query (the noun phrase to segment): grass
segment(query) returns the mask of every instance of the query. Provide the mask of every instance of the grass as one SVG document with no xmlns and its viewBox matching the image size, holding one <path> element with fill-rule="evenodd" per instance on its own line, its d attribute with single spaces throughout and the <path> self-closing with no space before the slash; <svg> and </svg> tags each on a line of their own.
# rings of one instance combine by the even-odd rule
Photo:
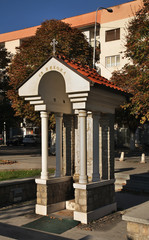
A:
<svg viewBox="0 0 149 240">
<path fill-rule="evenodd" d="M 0 171 L 0 181 L 15 179 L 23 178 L 34 177 L 40 176 L 41 172 L 41 170 L 39 169 L 32 169 L 30 170 L 14 170 Z M 49 170 L 49 174 L 51 175 L 55 173 L 55 169 L 51 168 Z"/>
</svg>

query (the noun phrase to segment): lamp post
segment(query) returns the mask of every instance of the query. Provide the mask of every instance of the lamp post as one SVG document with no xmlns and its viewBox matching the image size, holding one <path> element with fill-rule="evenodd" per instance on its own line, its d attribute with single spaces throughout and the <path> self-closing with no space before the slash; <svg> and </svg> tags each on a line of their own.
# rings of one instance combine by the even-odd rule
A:
<svg viewBox="0 0 149 240">
<path fill-rule="evenodd" d="M 4 145 L 6 145 L 6 122 L 4 122 Z"/>
<path fill-rule="evenodd" d="M 99 9 L 104 9 L 108 11 L 110 13 L 112 13 L 114 11 L 110 8 L 98 7 L 96 11 L 95 23 L 94 32 L 94 40 L 93 55 L 93 68 L 95 68 L 95 57 L 96 43 L 96 32 L 97 18 L 97 14 Z"/>
</svg>

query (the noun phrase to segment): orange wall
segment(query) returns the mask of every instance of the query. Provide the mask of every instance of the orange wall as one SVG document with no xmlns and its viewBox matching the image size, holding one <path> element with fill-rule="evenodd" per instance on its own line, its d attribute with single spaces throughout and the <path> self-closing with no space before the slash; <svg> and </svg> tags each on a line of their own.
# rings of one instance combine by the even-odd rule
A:
<svg viewBox="0 0 149 240">
<path fill-rule="evenodd" d="M 97 17 L 97 22 L 102 23 L 100 24 L 105 23 L 122 19 L 128 18 L 134 16 L 136 11 L 142 6 L 142 0 L 134 0 L 134 1 L 115 6 L 111 7 L 113 9 L 113 13 L 109 13 L 105 10 L 99 10 Z M 73 27 L 78 27 L 76 28 L 92 25 L 90 24 L 94 24 L 95 20 L 96 11 L 94 12 L 92 12 L 76 16 L 68 18 L 62 19 L 62 21 L 63 21 L 70 24 Z M 35 35 L 37 28 L 41 27 L 39 26 L 41 25 L 37 26 L 20 30 L 6 33 L 2 34 L 0 34 L 0 42 L 5 42 L 28 37 Z"/>
</svg>

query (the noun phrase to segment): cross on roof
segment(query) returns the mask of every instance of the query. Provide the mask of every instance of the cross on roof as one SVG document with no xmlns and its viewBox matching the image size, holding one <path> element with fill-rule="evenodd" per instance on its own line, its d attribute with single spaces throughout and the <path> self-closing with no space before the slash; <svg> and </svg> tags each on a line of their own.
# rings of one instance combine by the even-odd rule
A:
<svg viewBox="0 0 149 240">
<path fill-rule="evenodd" d="M 56 48 L 55 47 L 58 43 L 59 42 L 55 40 L 57 39 L 53 39 L 51 43 L 50 44 L 52 47 L 53 45 L 53 54 L 54 56 L 56 52 Z"/>
</svg>

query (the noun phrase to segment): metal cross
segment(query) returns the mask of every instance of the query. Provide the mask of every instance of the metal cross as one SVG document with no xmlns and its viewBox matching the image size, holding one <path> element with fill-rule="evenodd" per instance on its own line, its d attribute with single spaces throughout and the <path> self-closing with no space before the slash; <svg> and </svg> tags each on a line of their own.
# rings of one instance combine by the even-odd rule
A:
<svg viewBox="0 0 149 240">
<path fill-rule="evenodd" d="M 53 54 L 54 56 L 56 52 L 56 48 L 55 47 L 58 43 L 59 42 L 55 40 L 57 39 L 53 39 L 51 43 L 50 44 L 52 47 L 53 45 Z"/>
</svg>

